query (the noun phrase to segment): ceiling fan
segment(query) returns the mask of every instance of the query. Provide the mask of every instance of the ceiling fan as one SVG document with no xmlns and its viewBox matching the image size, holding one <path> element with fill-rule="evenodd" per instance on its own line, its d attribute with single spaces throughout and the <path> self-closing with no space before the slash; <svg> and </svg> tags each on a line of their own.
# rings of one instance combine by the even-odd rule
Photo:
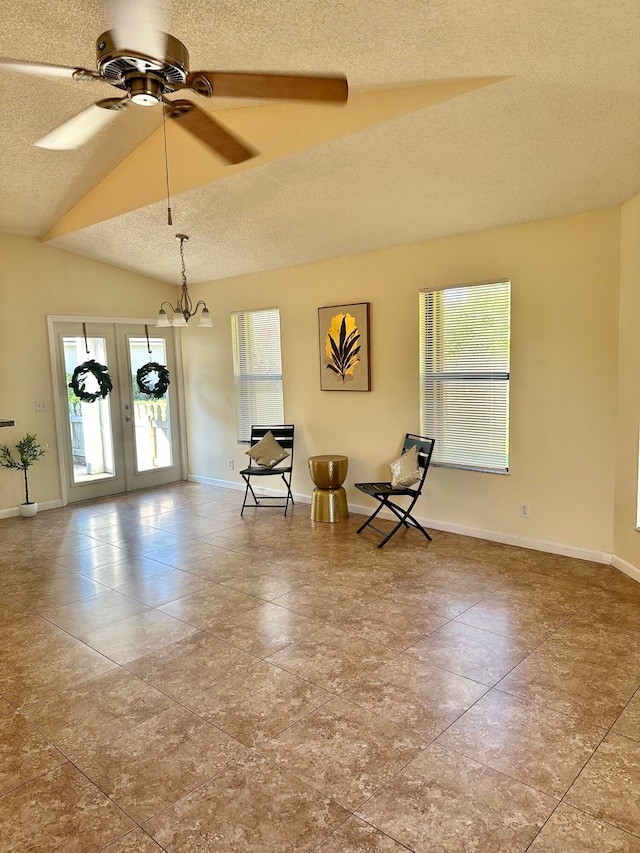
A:
<svg viewBox="0 0 640 853">
<path fill-rule="evenodd" d="M 81 81 L 106 82 L 125 93 L 118 96 L 99 100 L 37 141 L 36 146 L 51 149 L 72 149 L 81 146 L 132 103 L 143 106 L 162 106 L 165 114 L 232 164 L 241 163 L 258 153 L 189 99 L 170 100 L 167 95 L 186 90 L 207 98 L 224 97 L 296 100 L 345 103 L 349 94 L 345 75 L 327 75 L 323 76 L 215 71 L 190 71 L 188 49 L 177 38 L 162 32 L 159 6 L 162 0 L 116 0 L 112 4 L 116 27 L 101 34 L 96 41 L 97 70 L 30 62 L 16 59 L 0 59 L 0 70 L 55 76 Z"/>
</svg>

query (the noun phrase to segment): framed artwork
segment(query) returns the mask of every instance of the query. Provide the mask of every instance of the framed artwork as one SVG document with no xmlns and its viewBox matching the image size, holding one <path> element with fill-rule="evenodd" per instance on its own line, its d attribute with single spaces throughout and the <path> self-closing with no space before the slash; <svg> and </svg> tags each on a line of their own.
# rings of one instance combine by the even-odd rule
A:
<svg viewBox="0 0 640 853">
<path fill-rule="evenodd" d="M 319 339 L 321 372 L 320 383 L 321 390 L 332 391 L 370 391 L 369 307 L 370 303 L 361 303 L 322 307 L 318 309 L 319 323 Z"/>
</svg>

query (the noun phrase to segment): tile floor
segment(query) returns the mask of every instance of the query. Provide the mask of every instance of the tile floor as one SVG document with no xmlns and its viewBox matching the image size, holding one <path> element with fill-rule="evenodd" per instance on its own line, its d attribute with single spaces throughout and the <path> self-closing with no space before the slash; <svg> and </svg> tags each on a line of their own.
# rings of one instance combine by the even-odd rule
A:
<svg viewBox="0 0 640 853">
<path fill-rule="evenodd" d="M 380 552 L 373 533 L 356 536 L 357 516 L 342 524 L 311 524 L 308 506 L 298 505 L 289 519 L 273 508 L 239 515 L 240 493 L 191 483 L 52 511 L 30 519 L 0 520 L 0 846 L 3 852 L 130 853 L 303 853 L 428 853 L 640 853 L 640 585 L 610 567 L 437 532 L 429 545 L 415 530 L 400 533 Z"/>
</svg>

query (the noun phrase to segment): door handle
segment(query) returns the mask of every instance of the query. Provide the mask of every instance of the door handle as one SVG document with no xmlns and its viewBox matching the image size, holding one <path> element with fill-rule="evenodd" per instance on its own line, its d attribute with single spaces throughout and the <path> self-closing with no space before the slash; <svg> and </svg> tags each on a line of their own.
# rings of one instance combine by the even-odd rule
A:
<svg viewBox="0 0 640 853">
<path fill-rule="evenodd" d="M 125 419 L 125 421 L 129 422 L 133 419 L 129 416 L 126 416 Z"/>
</svg>

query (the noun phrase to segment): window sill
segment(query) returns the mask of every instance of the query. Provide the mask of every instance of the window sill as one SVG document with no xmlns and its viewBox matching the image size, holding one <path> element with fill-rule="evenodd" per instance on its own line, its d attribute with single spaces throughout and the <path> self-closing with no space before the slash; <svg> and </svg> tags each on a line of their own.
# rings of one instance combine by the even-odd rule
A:
<svg viewBox="0 0 640 853">
<path fill-rule="evenodd" d="M 480 473 L 493 474 L 507 476 L 511 473 L 509 469 L 493 469 L 478 467 L 435 462 L 431 461 L 431 467 L 436 467 L 444 469 L 448 469 L 461 470 Z"/>
</svg>

